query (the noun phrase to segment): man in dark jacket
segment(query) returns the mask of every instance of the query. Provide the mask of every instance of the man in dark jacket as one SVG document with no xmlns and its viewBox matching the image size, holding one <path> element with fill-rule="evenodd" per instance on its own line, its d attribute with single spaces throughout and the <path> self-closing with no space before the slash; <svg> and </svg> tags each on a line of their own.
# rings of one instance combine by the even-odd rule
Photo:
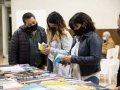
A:
<svg viewBox="0 0 120 90">
<path fill-rule="evenodd" d="M 117 78 L 117 88 L 116 86 L 115 90 L 120 90 L 120 65 L 119 68 Z M 119 29 L 118 27 L 117 31 L 118 35 L 120 36 L 120 14 L 117 22 L 118 24 Z"/>
<path fill-rule="evenodd" d="M 10 45 L 9 48 L 9 63 L 10 65 L 21 64 L 30 64 L 32 66 L 36 66 L 36 67 L 44 69 L 47 61 L 47 56 L 41 53 L 38 49 L 38 43 L 43 43 L 41 42 L 47 43 L 47 37 L 45 31 L 45 29 L 39 26 L 38 25 L 37 20 L 36 22 L 35 16 L 31 13 L 27 12 L 29 13 L 25 13 L 22 18 L 24 23 L 24 25 L 20 26 L 19 29 L 16 30 L 13 35 L 11 39 Z"/>
</svg>

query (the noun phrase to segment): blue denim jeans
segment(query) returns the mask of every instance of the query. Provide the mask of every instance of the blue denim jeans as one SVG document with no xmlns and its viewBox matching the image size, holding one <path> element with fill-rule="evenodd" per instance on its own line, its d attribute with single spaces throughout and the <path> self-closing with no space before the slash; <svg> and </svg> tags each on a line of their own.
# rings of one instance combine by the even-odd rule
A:
<svg viewBox="0 0 120 90">
<path fill-rule="evenodd" d="M 90 81 L 96 84 L 97 85 L 99 85 L 99 81 L 100 81 L 97 77 L 93 76 L 89 78 L 84 81 Z"/>
<path fill-rule="evenodd" d="M 53 72 L 53 62 L 49 59 L 48 58 L 48 63 L 47 70 L 51 72 Z"/>
</svg>

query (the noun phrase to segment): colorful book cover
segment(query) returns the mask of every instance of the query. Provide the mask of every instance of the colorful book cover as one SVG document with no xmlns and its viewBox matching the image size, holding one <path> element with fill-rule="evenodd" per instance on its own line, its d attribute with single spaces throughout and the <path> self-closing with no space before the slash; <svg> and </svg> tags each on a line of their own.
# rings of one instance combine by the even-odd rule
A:
<svg viewBox="0 0 120 90">
<path fill-rule="evenodd" d="M 42 82 L 34 82 L 32 83 L 26 83 L 26 85 L 30 86 L 37 85 L 38 85 Z"/>
<path fill-rule="evenodd" d="M 65 58 L 63 57 L 67 55 L 60 53 L 58 53 L 56 57 L 54 62 L 59 63 L 60 62 L 62 58 Z"/>
</svg>

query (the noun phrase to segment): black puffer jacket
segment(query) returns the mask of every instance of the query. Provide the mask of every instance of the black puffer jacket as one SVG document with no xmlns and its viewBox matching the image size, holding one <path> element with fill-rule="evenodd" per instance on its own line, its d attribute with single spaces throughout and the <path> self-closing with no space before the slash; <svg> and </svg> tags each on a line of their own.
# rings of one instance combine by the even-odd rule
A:
<svg viewBox="0 0 120 90">
<path fill-rule="evenodd" d="M 27 32 L 27 31 L 24 25 L 23 25 L 19 27 L 20 28 L 16 30 L 13 35 L 11 39 L 10 45 L 9 48 L 9 56 L 8 60 L 9 58 L 9 63 L 10 65 L 17 64 L 25 64 L 30 62 L 30 47 L 29 38 L 26 32 Z M 47 43 L 47 37 L 45 31 L 45 29 L 39 26 L 38 25 L 38 30 L 40 30 L 40 34 L 42 41 L 43 42 Z M 46 65 L 47 60 L 47 56 L 43 54 L 42 55 L 42 62 L 40 66 L 45 65 Z"/>
</svg>

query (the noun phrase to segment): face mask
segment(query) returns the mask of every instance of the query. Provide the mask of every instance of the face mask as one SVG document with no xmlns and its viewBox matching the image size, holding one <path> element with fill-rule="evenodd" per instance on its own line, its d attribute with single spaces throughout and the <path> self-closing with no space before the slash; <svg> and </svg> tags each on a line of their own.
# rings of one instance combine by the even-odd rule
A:
<svg viewBox="0 0 120 90">
<path fill-rule="evenodd" d="M 107 40 L 106 37 L 103 37 L 103 40 L 106 41 Z"/>
<path fill-rule="evenodd" d="M 85 27 L 81 27 L 77 30 L 74 30 L 75 35 L 80 36 L 82 36 L 85 32 Z"/>
<path fill-rule="evenodd" d="M 50 27 L 50 31 L 51 29 L 53 33 L 54 32 L 55 34 L 56 30 L 56 27 Z"/>
<path fill-rule="evenodd" d="M 27 28 L 28 30 L 33 31 L 37 30 L 37 25 L 38 27 L 37 22 L 34 26 L 28 27 Z"/>
</svg>

